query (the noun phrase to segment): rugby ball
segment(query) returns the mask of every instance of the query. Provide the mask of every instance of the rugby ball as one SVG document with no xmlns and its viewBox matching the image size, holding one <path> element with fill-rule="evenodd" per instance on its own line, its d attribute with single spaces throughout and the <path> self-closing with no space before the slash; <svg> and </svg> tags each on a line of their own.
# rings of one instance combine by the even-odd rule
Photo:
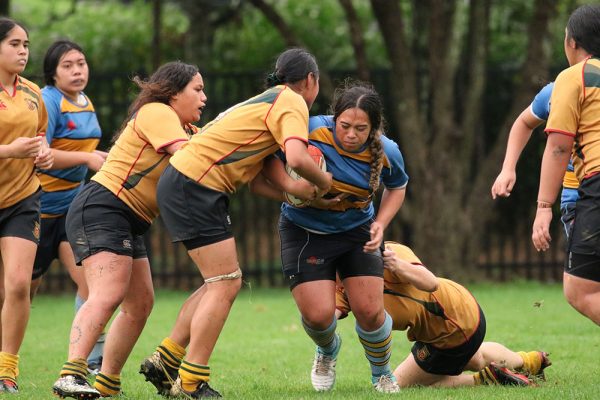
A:
<svg viewBox="0 0 600 400">
<path fill-rule="evenodd" d="M 322 171 L 326 173 L 326 164 L 325 159 L 320 149 L 312 145 L 308 145 L 307 151 L 312 158 Z M 287 203 L 293 206 L 301 208 L 302 207 L 306 207 L 309 203 L 309 201 L 300 199 L 289 193 L 284 193 L 285 199 Z M 287 164 L 286 163 L 285 168 L 287 173 L 292 179 L 296 180 L 303 179 L 302 177 Z"/>
</svg>

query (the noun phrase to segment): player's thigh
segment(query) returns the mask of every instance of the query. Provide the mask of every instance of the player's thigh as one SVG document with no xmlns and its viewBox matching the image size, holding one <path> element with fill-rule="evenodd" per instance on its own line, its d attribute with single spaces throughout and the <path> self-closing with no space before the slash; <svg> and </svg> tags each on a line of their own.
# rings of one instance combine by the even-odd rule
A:
<svg viewBox="0 0 600 400">
<path fill-rule="evenodd" d="M 82 266 L 77 266 L 75 260 L 73 252 L 71 247 L 68 241 L 61 241 L 58 248 L 59 259 L 62 264 L 67 270 L 71 278 L 76 284 L 78 287 L 78 293 L 87 299 L 87 285 L 85 279 L 84 271 Z"/>
<path fill-rule="evenodd" d="M 37 248 L 37 244 L 30 240 L 17 237 L 2 237 L 0 240 L 0 252 L 2 256 L 4 278 L 6 278 L 4 282 L 5 290 L 8 291 L 13 288 L 25 286 L 29 287 L 31 280 L 33 265 Z"/>
<path fill-rule="evenodd" d="M 85 279 L 88 285 L 89 293 L 89 299 L 93 299 L 108 303 L 111 307 L 122 302 L 126 295 L 130 283 L 132 267 L 132 257 L 117 254 L 107 251 L 101 251 L 88 257 L 83 260 L 83 264 Z"/>
<path fill-rule="evenodd" d="M 394 370 L 394 374 L 400 387 L 407 387 L 419 385 L 424 386 L 430 386 L 442 380 L 445 376 L 443 375 L 437 375 L 428 373 L 422 370 L 416 362 L 412 353 L 411 352 L 399 366 Z"/>
</svg>

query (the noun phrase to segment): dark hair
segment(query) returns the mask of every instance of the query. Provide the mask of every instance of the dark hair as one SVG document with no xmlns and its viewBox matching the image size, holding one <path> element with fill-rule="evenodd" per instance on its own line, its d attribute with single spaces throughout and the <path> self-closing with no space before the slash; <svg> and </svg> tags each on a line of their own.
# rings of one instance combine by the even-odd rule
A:
<svg viewBox="0 0 600 400">
<path fill-rule="evenodd" d="M 22 28 L 26 33 L 28 37 L 30 35 L 29 34 L 26 28 L 21 24 L 9 18 L 4 17 L 0 17 L 0 41 L 2 41 L 6 38 L 8 34 L 14 27 L 18 26 Z"/>
<path fill-rule="evenodd" d="M 370 84 L 364 82 L 352 81 L 346 81 L 343 86 L 339 87 L 335 90 L 333 102 L 331 108 L 334 122 L 345 111 L 349 109 L 356 108 L 363 110 L 369 118 L 371 128 L 367 142 L 369 145 L 371 153 L 371 173 L 369 181 L 369 185 L 371 192 L 375 192 L 379 186 L 380 174 L 382 169 L 384 153 L 381 138 L 384 122 L 382 101 L 379 95 Z"/>
<path fill-rule="evenodd" d="M 58 40 L 51 45 L 47 50 L 43 62 L 43 66 L 44 80 L 47 85 L 54 86 L 55 84 L 55 80 L 56 70 L 62 56 L 71 50 L 76 50 L 83 54 L 84 53 L 81 47 L 77 44 L 68 40 Z"/>
<path fill-rule="evenodd" d="M 573 39 L 577 45 L 584 49 L 588 53 L 596 57 L 600 56 L 600 5 L 584 5 L 577 8 L 571 15 L 567 24 L 567 34 L 568 38 Z"/>
<path fill-rule="evenodd" d="M 195 66 L 178 61 L 167 63 L 158 68 L 146 81 L 137 76 L 132 79 L 141 90 L 129 108 L 128 112 L 128 116 L 123 123 L 119 131 L 112 141 L 115 141 L 126 126 L 129 121 L 139 110 L 143 106 L 148 103 L 157 102 L 169 105 L 172 97 L 179 93 L 183 90 L 200 70 Z"/>
<path fill-rule="evenodd" d="M 318 79 L 319 71 L 315 57 L 307 51 L 301 48 L 291 48 L 280 54 L 276 61 L 274 71 L 266 77 L 265 83 L 267 88 L 282 84 L 299 82 L 307 77 L 309 73 L 313 73 Z"/>
</svg>

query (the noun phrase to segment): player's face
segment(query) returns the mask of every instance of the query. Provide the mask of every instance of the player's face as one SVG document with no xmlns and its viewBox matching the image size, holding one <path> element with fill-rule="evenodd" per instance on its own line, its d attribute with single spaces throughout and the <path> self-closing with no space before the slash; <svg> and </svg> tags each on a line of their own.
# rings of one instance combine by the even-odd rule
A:
<svg viewBox="0 0 600 400">
<path fill-rule="evenodd" d="M 57 66 L 54 78 L 55 82 L 55 86 L 69 97 L 76 100 L 82 90 L 83 91 L 88 83 L 89 73 L 88 65 L 85 58 L 84 54 L 77 50 L 73 49 L 67 52 L 61 57 Z"/>
<path fill-rule="evenodd" d="M 24 29 L 19 26 L 15 26 L 0 43 L 0 69 L 10 74 L 18 74 L 22 73 L 26 66 L 29 54 L 29 41 L 28 36 Z"/>
<path fill-rule="evenodd" d="M 368 139 L 371 129 L 371 124 L 368 115 L 361 108 L 350 108 L 341 113 L 338 117 L 336 121 L 335 135 L 338 143 L 345 151 L 357 151 L 365 144 Z"/>
<path fill-rule="evenodd" d="M 201 76 L 198 72 L 190 81 L 183 90 L 173 97 L 170 104 L 176 112 L 181 120 L 182 124 L 192 123 L 200 120 L 202 110 L 206 104 L 207 98 L 204 92 L 204 84 Z"/>
</svg>

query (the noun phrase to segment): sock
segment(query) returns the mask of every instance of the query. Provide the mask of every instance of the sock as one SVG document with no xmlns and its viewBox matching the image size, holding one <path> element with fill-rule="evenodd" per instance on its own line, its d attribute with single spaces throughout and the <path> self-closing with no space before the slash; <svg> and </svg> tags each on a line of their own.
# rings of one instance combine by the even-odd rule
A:
<svg viewBox="0 0 600 400">
<path fill-rule="evenodd" d="M 490 370 L 489 367 L 486 367 L 481 370 L 473 375 L 474 382 L 476 386 L 481 385 L 493 385 L 498 384 L 498 382 Z"/>
<path fill-rule="evenodd" d="M 381 375 L 391 375 L 389 361 L 391 356 L 392 336 L 392 320 L 389 314 L 385 311 L 385 319 L 381 327 L 374 331 L 370 332 L 364 331 L 357 323 L 355 327 L 357 333 L 360 341 L 364 348 L 366 358 L 370 361 L 373 382 L 375 383 Z"/>
<path fill-rule="evenodd" d="M 76 375 L 86 379 L 87 373 L 87 360 L 80 358 L 76 359 L 68 360 L 63 366 L 60 372 L 60 376 L 72 375 Z"/>
<path fill-rule="evenodd" d="M 18 374 L 18 368 L 19 356 L 5 352 L 0 352 L 0 379 L 5 380 L 10 380 L 16 383 L 16 378 Z"/>
<path fill-rule="evenodd" d="M 173 370 L 178 370 L 186 353 L 186 349 L 168 337 L 166 337 L 156 349 L 161 355 L 163 361 L 167 367 Z"/>
<path fill-rule="evenodd" d="M 190 393 L 195 391 L 199 383 L 204 382 L 208 382 L 210 378 L 210 368 L 206 365 L 194 364 L 185 360 L 183 360 L 179 369 L 179 376 L 181 380 L 181 385 L 184 391 Z"/>
<path fill-rule="evenodd" d="M 520 351 L 516 353 L 523 359 L 523 366 L 519 369 L 525 372 L 529 372 L 530 374 L 534 375 L 538 374 L 541 368 L 542 361 L 542 357 L 538 351 L 534 351 L 528 352 Z"/>
<path fill-rule="evenodd" d="M 120 392 L 121 388 L 120 374 L 107 374 L 100 372 L 97 376 L 93 386 L 101 393 L 102 397 L 114 396 Z"/>
<path fill-rule="evenodd" d="M 339 349 L 339 340 L 337 335 L 335 334 L 337 325 L 337 318 L 334 316 L 333 320 L 329 327 L 322 331 L 316 330 L 308 326 L 302 318 L 302 324 L 304 329 L 308 335 L 318 347 L 319 352 L 328 356 L 337 356 L 337 352 Z"/>
</svg>

